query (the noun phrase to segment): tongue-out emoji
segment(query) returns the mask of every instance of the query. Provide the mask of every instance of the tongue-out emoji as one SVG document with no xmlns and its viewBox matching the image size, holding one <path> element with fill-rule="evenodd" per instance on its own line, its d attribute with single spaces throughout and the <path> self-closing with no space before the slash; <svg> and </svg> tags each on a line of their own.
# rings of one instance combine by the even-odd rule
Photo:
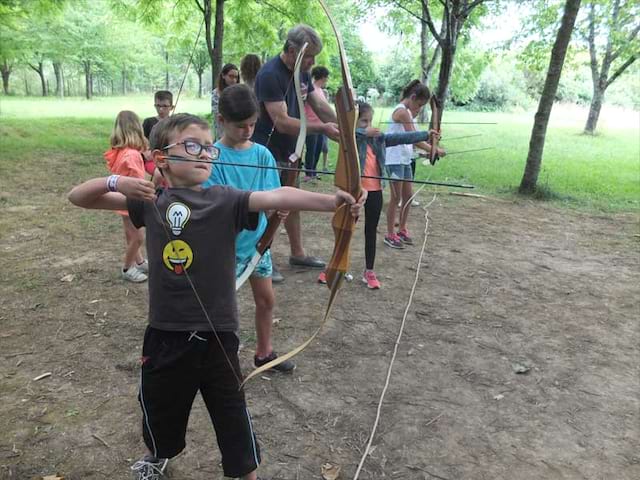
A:
<svg viewBox="0 0 640 480">
<path fill-rule="evenodd" d="M 173 240 L 166 245 L 163 251 L 163 261 L 166 267 L 178 275 L 183 275 L 190 266 L 193 260 L 193 253 L 189 245 L 185 242 L 181 240 Z"/>
</svg>

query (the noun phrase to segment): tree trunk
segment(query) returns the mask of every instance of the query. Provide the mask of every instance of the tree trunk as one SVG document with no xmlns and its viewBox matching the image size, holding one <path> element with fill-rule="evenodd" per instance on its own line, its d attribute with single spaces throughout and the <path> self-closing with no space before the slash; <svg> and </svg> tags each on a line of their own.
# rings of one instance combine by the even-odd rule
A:
<svg viewBox="0 0 640 480">
<path fill-rule="evenodd" d="M 126 95 L 126 71 L 125 67 L 122 67 L 121 74 L 122 72 L 122 94 L 123 96 Z"/>
<path fill-rule="evenodd" d="M 56 96 L 62 98 L 64 94 L 63 88 L 62 77 L 62 67 L 60 62 L 53 62 L 53 65 L 56 83 Z"/>
<path fill-rule="evenodd" d="M 430 32 L 425 21 L 421 21 L 420 41 L 421 45 L 420 55 L 421 77 L 421 82 L 426 85 L 428 85 L 428 74 L 429 76 L 428 67 L 428 40 Z M 424 123 L 426 119 L 426 109 L 421 109 L 418 120 L 420 123 Z M 422 18 L 426 18 L 426 5 L 422 2 Z"/>
<path fill-rule="evenodd" d="M 438 100 L 442 109 L 444 108 L 446 96 L 454 62 L 456 49 L 455 44 L 446 44 L 442 49 L 442 56 L 438 78 L 438 84 L 435 93 L 436 97 Z"/>
<path fill-rule="evenodd" d="M 28 64 L 31 69 L 32 69 L 39 75 L 41 83 L 42 96 L 45 97 L 47 96 L 47 92 L 46 81 L 44 74 L 44 68 L 43 61 L 39 61 L 37 64 L 37 67 L 30 63 Z"/>
<path fill-rule="evenodd" d="M 9 81 L 10 75 L 12 71 L 12 65 L 9 64 L 6 59 L 5 59 L 0 67 L 2 77 L 3 89 L 5 95 L 9 95 Z"/>
<path fill-rule="evenodd" d="M 217 0 L 216 3 L 214 31 L 212 41 L 212 26 L 211 22 L 212 18 L 211 4 L 211 0 L 203 0 L 203 13 L 205 24 L 205 33 L 207 48 L 211 64 L 211 70 L 212 90 L 216 85 L 216 81 L 222 66 L 222 50 L 224 34 L 224 0 Z"/>
<path fill-rule="evenodd" d="M 428 83 L 428 76 L 429 72 L 427 71 L 428 65 L 428 39 L 430 34 L 427 23 L 422 20 L 421 25 L 420 41 L 421 43 L 420 61 L 421 71 L 421 80 L 426 86 Z M 422 7 L 422 18 L 426 18 L 426 6 L 423 2 Z"/>
<path fill-rule="evenodd" d="M 605 92 L 599 85 L 594 87 L 594 91 L 591 103 L 586 124 L 584 131 L 585 134 L 593 135 L 595 131 L 601 110 L 604 99 L 604 94 Z"/>
<path fill-rule="evenodd" d="M 165 90 L 169 90 L 169 54 L 167 50 L 165 50 L 165 69 L 166 67 L 165 76 Z"/>
<path fill-rule="evenodd" d="M 30 96 L 30 93 L 29 84 L 26 72 L 24 74 L 25 96 Z"/>
<path fill-rule="evenodd" d="M 204 6 L 203 13 L 205 24 L 205 38 L 207 46 L 207 50 L 209 55 L 210 61 L 212 68 L 211 67 L 212 90 L 216 87 L 216 82 L 217 72 L 215 66 L 215 60 L 214 49 L 212 41 L 211 30 L 211 0 L 204 0 L 203 4 Z"/>
<path fill-rule="evenodd" d="M 217 78 L 222 67 L 222 60 L 224 32 L 224 6 L 225 0 L 216 0 L 215 22 L 214 43 L 213 42 L 214 52 L 213 74 L 215 78 Z"/>
<path fill-rule="evenodd" d="M 566 54 L 580 6 L 582 0 L 566 0 L 564 12 L 551 55 L 547 76 L 536 114 L 529 144 L 529 149 L 524 174 L 519 189 L 520 194 L 531 194 L 535 192 L 541 164 L 547 127 L 561 75 Z"/>
<path fill-rule="evenodd" d="M 595 1 L 591 0 L 588 19 L 589 23 L 587 40 L 589 46 L 590 64 L 593 86 L 593 95 L 587 121 L 584 130 L 585 134 L 593 135 L 595 131 L 604 100 L 606 89 L 630 66 L 635 62 L 637 55 L 632 51 L 630 57 L 618 67 L 611 77 L 609 75 L 613 62 L 619 55 L 621 50 L 613 51 L 614 35 L 619 34 L 620 10 L 620 0 L 613 0 L 611 15 L 607 20 L 609 24 L 609 32 L 600 70 L 598 70 L 598 65 L 596 39 L 596 27 Z M 637 35 L 637 31 L 640 26 L 636 26 L 636 32 L 626 39 L 629 43 Z"/>
<path fill-rule="evenodd" d="M 63 84 L 63 87 L 65 91 L 65 96 L 68 97 L 72 95 L 70 95 L 71 91 L 71 87 L 70 83 L 64 73 L 64 69 L 62 67 L 61 70 Z"/>
<path fill-rule="evenodd" d="M 203 71 L 199 71 L 197 72 L 198 80 L 198 98 L 202 98 L 202 81 Z"/>
<path fill-rule="evenodd" d="M 92 83 L 93 83 L 91 72 L 91 61 L 84 61 L 83 63 L 85 78 L 85 95 L 87 100 L 91 100 L 93 92 L 93 87 Z"/>
</svg>

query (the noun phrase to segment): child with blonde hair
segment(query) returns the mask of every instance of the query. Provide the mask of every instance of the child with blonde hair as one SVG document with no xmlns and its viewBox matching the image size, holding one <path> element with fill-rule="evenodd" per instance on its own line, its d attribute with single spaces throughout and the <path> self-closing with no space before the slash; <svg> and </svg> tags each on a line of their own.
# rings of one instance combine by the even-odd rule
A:
<svg viewBox="0 0 640 480">
<path fill-rule="evenodd" d="M 142 179 L 145 179 L 145 170 L 142 152 L 149 148 L 138 116 L 132 111 L 122 111 L 117 115 L 110 141 L 111 148 L 103 154 L 109 170 L 113 174 Z M 120 210 L 116 212 L 121 215 L 123 222 L 126 244 L 123 267 L 121 273 L 124 280 L 136 283 L 147 281 L 148 273 L 148 263 L 142 253 L 142 246 L 144 242 L 144 229 L 136 229 L 129 218 L 128 212 Z"/>
</svg>

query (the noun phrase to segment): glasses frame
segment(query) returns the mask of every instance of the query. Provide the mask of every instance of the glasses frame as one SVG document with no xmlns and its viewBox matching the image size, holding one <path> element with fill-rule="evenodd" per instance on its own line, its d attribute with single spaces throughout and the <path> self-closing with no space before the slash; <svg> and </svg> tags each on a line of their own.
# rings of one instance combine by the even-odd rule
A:
<svg viewBox="0 0 640 480">
<path fill-rule="evenodd" d="M 219 148 L 214 145 L 206 145 L 206 146 L 192 140 L 186 140 L 181 142 L 177 142 L 169 145 L 162 148 L 163 152 L 175 146 L 184 145 L 185 152 L 196 157 L 200 156 L 203 150 L 207 153 L 209 158 L 212 160 L 217 160 L 219 157 Z M 187 144 L 197 146 L 198 153 L 194 153 L 187 148 Z"/>
</svg>

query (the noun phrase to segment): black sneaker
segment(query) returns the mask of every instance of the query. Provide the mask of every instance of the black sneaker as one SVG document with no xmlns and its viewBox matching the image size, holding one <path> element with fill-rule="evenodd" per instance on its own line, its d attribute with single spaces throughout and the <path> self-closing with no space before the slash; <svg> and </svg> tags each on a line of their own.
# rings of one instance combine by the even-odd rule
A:
<svg viewBox="0 0 640 480">
<path fill-rule="evenodd" d="M 310 256 L 289 256 L 289 263 L 291 266 L 302 267 L 315 268 L 324 269 L 326 265 L 324 261 L 318 257 Z"/>
<path fill-rule="evenodd" d="M 289 360 L 286 360 L 281 363 L 270 369 L 271 370 L 280 372 L 285 373 L 290 373 L 294 371 L 296 367 L 295 363 Z M 273 351 L 267 357 L 261 358 L 254 356 L 254 365 L 259 368 L 269 362 L 278 358 L 277 354 Z"/>
</svg>

